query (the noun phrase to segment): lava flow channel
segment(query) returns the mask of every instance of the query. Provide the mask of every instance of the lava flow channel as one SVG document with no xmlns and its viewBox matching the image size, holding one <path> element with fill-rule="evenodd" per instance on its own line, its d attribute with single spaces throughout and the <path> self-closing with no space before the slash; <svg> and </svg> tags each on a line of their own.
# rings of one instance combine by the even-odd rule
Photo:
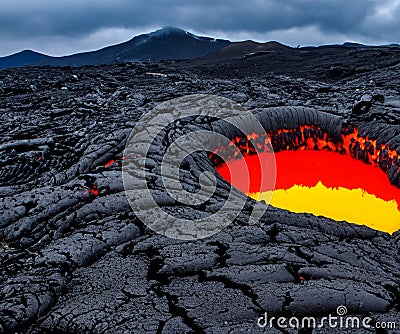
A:
<svg viewBox="0 0 400 334">
<path fill-rule="evenodd" d="M 377 230 L 392 233 L 400 229 L 400 189 L 392 185 L 383 170 L 372 164 L 367 164 L 350 156 L 327 150 L 289 150 L 276 153 L 261 152 L 255 155 L 248 155 L 240 159 L 233 159 L 217 168 L 218 173 L 234 186 L 254 199 L 270 201 L 272 195 L 271 205 L 297 213 L 311 213 L 315 215 L 328 217 L 338 221 L 345 221 L 361 225 L 365 225 Z M 271 189 L 271 180 L 263 180 L 261 185 L 262 168 L 268 169 L 271 162 L 271 154 L 275 154 L 276 168 L 276 182 L 275 189 Z M 248 177 L 242 172 L 247 169 Z"/>
</svg>

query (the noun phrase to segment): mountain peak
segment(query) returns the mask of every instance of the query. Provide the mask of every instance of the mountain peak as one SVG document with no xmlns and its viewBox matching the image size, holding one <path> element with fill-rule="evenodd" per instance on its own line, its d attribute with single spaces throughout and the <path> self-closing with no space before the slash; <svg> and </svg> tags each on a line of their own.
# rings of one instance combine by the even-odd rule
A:
<svg viewBox="0 0 400 334">
<path fill-rule="evenodd" d="M 161 29 L 134 37 L 128 41 L 93 51 L 62 57 L 51 57 L 28 50 L 24 50 L 19 53 L 1 58 L 0 56 L 0 69 L 5 68 L 31 65 L 70 66 L 78 66 L 108 64 L 137 61 L 148 61 L 175 60 L 190 59 L 204 56 L 214 52 L 231 43 L 228 41 L 207 37 L 197 36 L 189 32 L 179 28 L 171 26 L 166 26 Z"/>
<path fill-rule="evenodd" d="M 16 53 L 23 54 L 28 54 L 37 53 L 29 49 L 25 49 L 23 50 L 22 50 Z"/>
<path fill-rule="evenodd" d="M 18 55 L 43 55 L 40 53 L 29 49 L 25 49 L 23 50 L 22 50 L 16 53 Z"/>
<path fill-rule="evenodd" d="M 159 36 L 168 35 L 174 33 L 184 34 L 188 33 L 186 31 L 176 27 L 170 26 L 166 26 L 162 28 L 150 33 L 149 36 Z"/>
<path fill-rule="evenodd" d="M 51 57 L 37 52 L 36 51 L 28 50 L 27 49 L 18 52 L 12 55 L 7 56 L 3 57 L 0 57 L 0 69 L 16 67 L 30 65 L 34 63 L 51 59 Z"/>
<path fill-rule="evenodd" d="M 363 48 L 368 46 L 366 45 L 354 42 L 346 42 L 341 45 L 345 47 L 356 48 Z"/>
</svg>

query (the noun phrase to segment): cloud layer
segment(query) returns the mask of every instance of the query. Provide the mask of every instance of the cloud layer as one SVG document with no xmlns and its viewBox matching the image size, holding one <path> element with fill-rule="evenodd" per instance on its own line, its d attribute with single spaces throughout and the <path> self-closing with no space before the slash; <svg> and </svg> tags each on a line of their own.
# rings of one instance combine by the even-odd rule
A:
<svg viewBox="0 0 400 334">
<path fill-rule="evenodd" d="M 71 0 L 67 1 L 41 0 L 30 1 L 26 0 L 0 0 L 0 54 L 4 55 L 27 47 L 52 54 L 63 54 L 92 49 L 131 38 L 135 34 L 146 32 L 167 25 L 177 26 L 198 33 L 215 35 L 233 40 L 252 39 L 263 41 L 271 39 L 294 45 L 333 43 L 349 40 L 370 43 L 390 43 L 399 42 L 400 30 L 400 0 L 246 0 L 211 1 L 155 0 Z"/>
</svg>

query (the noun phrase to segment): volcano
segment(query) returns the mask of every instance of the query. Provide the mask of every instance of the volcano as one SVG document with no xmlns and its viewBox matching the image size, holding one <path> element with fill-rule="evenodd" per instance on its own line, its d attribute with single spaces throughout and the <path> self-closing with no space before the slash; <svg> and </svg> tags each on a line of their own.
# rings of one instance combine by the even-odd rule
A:
<svg viewBox="0 0 400 334">
<path fill-rule="evenodd" d="M 79 66 L 92 65 L 111 64 L 137 61 L 135 62 L 149 61 L 154 62 L 162 60 L 185 59 L 189 59 L 204 56 L 216 51 L 230 44 L 229 40 L 216 39 L 207 37 L 197 36 L 191 33 L 178 28 L 168 26 L 147 34 L 138 35 L 127 41 L 122 43 L 102 48 L 94 51 L 84 52 L 66 56 L 58 57 L 49 56 L 28 50 L 4 57 L 0 57 L 0 69 L 24 66 Z"/>
</svg>

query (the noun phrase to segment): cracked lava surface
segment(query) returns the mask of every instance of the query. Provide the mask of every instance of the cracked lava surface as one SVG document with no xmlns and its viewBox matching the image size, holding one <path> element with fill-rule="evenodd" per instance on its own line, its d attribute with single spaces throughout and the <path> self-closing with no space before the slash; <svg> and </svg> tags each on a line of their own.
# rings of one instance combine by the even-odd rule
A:
<svg viewBox="0 0 400 334">
<path fill-rule="evenodd" d="M 249 197 L 240 215 L 223 231 L 206 239 L 189 242 L 168 239 L 147 229 L 132 212 L 125 196 L 121 174 L 121 159 L 128 135 L 138 118 L 160 102 L 187 94 L 211 94 L 222 95 L 240 103 L 255 114 L 274 131 L 284 128 L 298 129 L 301 124 L 317 125 L 324 131 L 333 129 L 332 137 L 340 140 L 343 123 L 355 126 L 362 135 L 367 135 L 395 150 L 400 146 L 400 77 L 398 69 L 399 50 L 387 48 L 355 52 L 344 49 L 297 51 L 276 51 L 257 57 L 219 62 L 206 61 L 153 64 L 131 64 L 78 68 L 25 68 L 0 71 L 0 182 L 0 332 L 37 333 L 259 333 L 256 320 L 265 312 L 275 316 L 303 315 L 321 317 L 334 314 L 338 305 L 346 305 L 350 315 L 369 316 L 375 321 L 395 321 L 400 325 L 400 234 L 396 231 L 392 235 L 360 225 L 351 224 L 309 214 L 296 213 L 270 206 L 262 218 L 253 225 L 247 223 L 256 202 Z M 221 206 L 231 186 L 219 176 L 216 193 L 208 205 L 188 211 L 179 203 L 164 200 L 163 208 L 180 215 L 205 214 Z M 216 172 L 205 153 L 193 158 L 184 177 L 185 185 L 196 188 L 197 171 L 207 169 Z M 155 190 L 162 190 L 156 170 L 150 169 L 148 178 Z M 387 174 L 394 185 L 399 187 L 399 175 L 386 162 Z M 274 152 L 287 153 L 277 149 L 284 137 L 290 141 L 296 134 L 281 134 L 275 144 Z M 152 153 L 153 165 L 159 163 L 161 153 L 155 149 Z M 230 139 L 238 135 L 229 129 L 222 128 Z M 214 126 L 204 120 L 200 127 L 210 129 Z M 368 109 L 363 97 L 370 94 Z M 147 75 L 148 72 L 165 74 L 161 76 Z M 273 327 L 269 333 L 282 333 Z M 363 98 L 362 110 L 357 103 Z"/>
</svg>

